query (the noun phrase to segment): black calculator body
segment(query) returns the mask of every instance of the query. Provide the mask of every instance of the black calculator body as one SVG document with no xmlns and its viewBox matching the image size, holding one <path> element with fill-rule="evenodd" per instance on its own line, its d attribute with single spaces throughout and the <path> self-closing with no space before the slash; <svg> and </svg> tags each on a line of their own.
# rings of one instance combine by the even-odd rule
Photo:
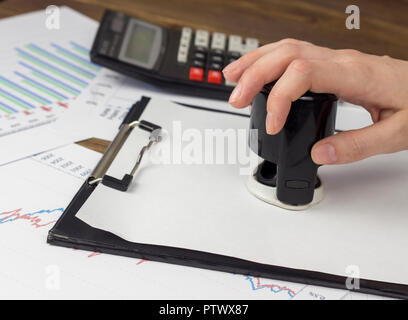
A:
<svg viewBox="0 0 408 320">
<path fill-rule="evenodd" d="M 228 64 L 247 52 L 256 49 L 259 45 L 257 39 L 249 38 L 245 41 L 238 35 L 228 35 L 216 32 L 212 33 L 205 30 L 195 30 L 185 27 L 180 30 L 166 28 L 137 19 L 116 11 L 106 10 L 101 22 L 91 50 L 91 60 L 95 63 L 129 76 L 145 81 L 165 90 L 180 94 L 224 100 L 228 100 L 230 94 L 235 84 L 227 82 L 223 77 L 221 70 Z"/>
</svg>

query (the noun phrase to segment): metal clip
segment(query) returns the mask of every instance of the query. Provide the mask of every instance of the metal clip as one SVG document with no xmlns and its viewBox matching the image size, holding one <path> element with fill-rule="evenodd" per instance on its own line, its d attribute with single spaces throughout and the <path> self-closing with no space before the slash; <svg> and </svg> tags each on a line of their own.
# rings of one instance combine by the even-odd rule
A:
<svg viewBox="0 0 408 320">
<path fill-rule="evenodd" d="M 132 176 L 134 176 L 135 173 L 139 167 L 142 159 L 146 151 L 147 152 L 155 142 L 159 142 L 161 139 L 161 134 L 160 136 L 161 131 L 160 129 L 156 129 L 150 134 L 149 141 L 140 151 L 138 155 L 138 157 L 134 166 L 130 174 Z"/>
<path fill-rule="evenodd" d="M 110 145 L 96 168 L 88 180 L 88 184 L 91 185 L 101 182 L 105 185 L 126 192 L 133 178 L 133 177 L 140 165 L 144 155 L 151 147 L 155 143 L 161 141 L 161 127 L 149 122 L 143 120 L 141 121 L 136 121 L 122 126 L 118 134 Z M 105 174 L 134 127 L 138 127 L 142 129 L 150 132 L 149 141 L 140 151 L 136 160 L 136 162 L 130 174 L 125 174 L 121 180 Z"/>
</svg>

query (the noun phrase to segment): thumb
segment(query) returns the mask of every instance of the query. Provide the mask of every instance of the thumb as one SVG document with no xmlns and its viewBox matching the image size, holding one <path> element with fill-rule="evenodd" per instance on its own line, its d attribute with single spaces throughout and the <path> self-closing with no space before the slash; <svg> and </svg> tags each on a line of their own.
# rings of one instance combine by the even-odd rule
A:
<svg viewBox="0 0 408 320">
<path fill-rule="evenodd" d="M 316 143 L 313 147 L 311 153 L 313 161 L 317 164 L 343 164 L 358 161 L 377 154 L 390 153 L 400 151 L 408 147 L 408 111 L 404 110 L 396 113 L 392 116 L 386 119 L 364 128 L 356 130 L 352 130 L 339 133 L 324 139 Z"/>
</svg>

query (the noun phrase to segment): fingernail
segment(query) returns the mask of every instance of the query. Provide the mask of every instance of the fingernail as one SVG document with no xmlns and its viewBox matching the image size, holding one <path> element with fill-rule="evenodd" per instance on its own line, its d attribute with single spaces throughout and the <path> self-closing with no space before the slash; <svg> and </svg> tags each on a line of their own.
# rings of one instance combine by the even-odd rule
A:
<svg viewBox="0 0 408 320">
<path fill-rule="evenodd" d="M 237 67 L 238 67 L 239 63 L 239 59 L 237 60 L 236 60 L 226 66 L 222 71 L 224 74 L 227 73 L 231 72 L 232 71 Z"/>
<path fill-rule="evenodd" d="M 229 101 L 229 103 L 233 103 L 237 101 L 241 94 L 241 86 L 239 83 L 234 89 L 230 96 Z"/>
<path fill-rule="evenodd" d="M 274 121 L 273 117 L 271 113 L 267 113 L 266 120 L 266 130 L 268 134 L 272 134 L 274 129 L 273 122 Z"/>
<path fill-rule="evenodd" d="M 326 143 L 315 148 L 314 153 L 314 157 L 320 165 L 321 164 L 331 164 L 336 162 L 337 158 L 336 151 L 333 145 L 329 143 Z"/>
</svg>

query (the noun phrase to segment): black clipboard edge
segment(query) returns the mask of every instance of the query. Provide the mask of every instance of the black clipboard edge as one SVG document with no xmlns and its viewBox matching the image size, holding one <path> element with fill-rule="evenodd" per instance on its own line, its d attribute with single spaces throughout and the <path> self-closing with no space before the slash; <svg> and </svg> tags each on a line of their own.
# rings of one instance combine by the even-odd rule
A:
<svg viewBox="0 0 408 320">
<path fill-rule="evenodd" d="M 139 119 L 151 99 L 150 97 L 142 96 L 140 100 L 134 103 L 133 105 L 127 114 L 122 123 L 123 124 L 127 124 Z"/>
<path fill-rule="evenodd" d="M 185 266 L 194 267 L 245 275 L 256 276 L 278 280 L 339 289 L 345 289 L 346 277 L 312 271 L 295 269 L 258 263 L 232 257 L 181 248 L 144 244 L 133 243 L 125 240 L 109 232 L 99 229 L 90 226 L 75 216 L 76 214 L 97 186 L 85 182 L 70 203 L 49 233 L 47 239 L 47 243 L 58 246 L 136 258 Z M 408 299 L 408 285 L 370 280 L 360 279 L 360 289 L 351 291 L 363 293 L 386 296 L 394 298 Z M 134 104 L 122 123 L 127 123 L 139 119 L 150 99 L 145 96 L 139 101 Z"/>
</svg>

